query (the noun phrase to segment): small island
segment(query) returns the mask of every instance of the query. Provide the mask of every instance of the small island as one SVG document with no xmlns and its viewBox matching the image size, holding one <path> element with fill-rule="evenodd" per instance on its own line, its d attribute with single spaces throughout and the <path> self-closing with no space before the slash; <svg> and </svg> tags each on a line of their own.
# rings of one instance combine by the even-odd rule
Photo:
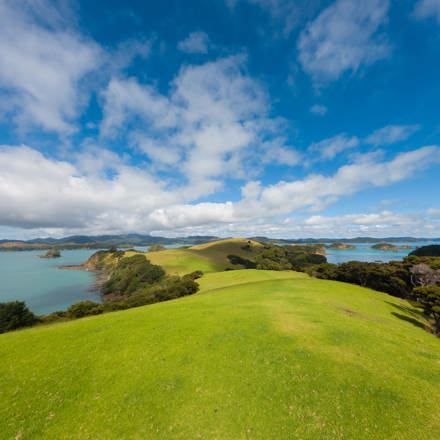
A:
<svg viewBox="0 0 440 440">
<path fill-rule="evenodd" d="M 38 258 L 46 258 L 48 259 L 53 258 L 57 258 L 61 257 L 61 254 L 59 250 L 57 249 L 51 249 L 47 251 L 46 254 L 38 256 L 40 257 Z"/>
<path fill-rule="evenodd" d="M 344 250 L 356 249 L 356 246 L 349 244 L 340 242 L 336 242 L 327 246 L 327 248 L 331 249 Z"/>
<path fill-rule="evenodd" d="M 388 243 L 377 243 L 370 247 L 375 250 L 392 251 L 396 251 L 399 249 L 398 246 Z"/>
</svg>

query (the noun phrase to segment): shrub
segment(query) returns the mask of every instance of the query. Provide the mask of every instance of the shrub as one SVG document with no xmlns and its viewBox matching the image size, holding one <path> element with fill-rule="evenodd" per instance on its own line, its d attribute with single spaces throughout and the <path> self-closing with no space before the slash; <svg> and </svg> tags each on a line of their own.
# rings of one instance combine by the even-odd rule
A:
<svg viewBox="0 0 440 440">
<path fill-rule="evenodd" d="M 231 255 L 227 255 L 227 257 L 231 264 L 236 265 L 240 265 L 247 269 L 252 269 L 257 267 L 256 263 L 248 259 L 240 257 L 240 256 L 229 254 Z"/>
<path fill-rule="evenodd" d="M 0 303 L 0 333 L 2 333 L 24 327 L 30 326 L 36 323 L 37 319 L 33 313 L 29 310 L 24 302 L 20 301 L 14 301 L 12 302 Z"/>
<path fill-rule="evenodd" d="M 135 256 L 121 258 L 117 263 L 115 268 L 112 270 L 112 274 L 109 280 L 103 285 L 102 290 L 104 294 L 114 294 L 127 296 L 133 294 L 138 290 L 158 282 L 165 276 L 164 270 L 159 266 L 151 264 L 149 260 L 143 255 L 133 255 Z"/>
<path fill-rule="evenodd" d="M 420 287 L 414 289 L 412 293 L 413 298 L 422 306 L 426 315 L 433 318 L 436 333 L 440 335 L 440 286 L 436 286 L 432 286 Z"/>
<path fill-rule="evenodd" d="M 97 315 L 103 313 L 103 307 L 102 305 L 89 300 L 85 300 L 74 304 L 70 306 L 67 310 L 67 316 L 71 319 L 76 319 L 92 315 Z"/>
<path fill-rule="evenodd" d="M 184 279 L 185 278 L 195 281 L 194 280 L 201 278 L 203 275 L 203 271 L 199 270 L 197 270 L 188 274 L 184 275 Z"/>
</svg>

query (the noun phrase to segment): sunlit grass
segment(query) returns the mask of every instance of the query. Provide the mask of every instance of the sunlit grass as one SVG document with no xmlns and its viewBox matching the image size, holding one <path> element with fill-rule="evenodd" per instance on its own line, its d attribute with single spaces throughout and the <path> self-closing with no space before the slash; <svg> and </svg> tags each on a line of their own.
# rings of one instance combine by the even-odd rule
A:
<svg viewBox="0 0 440 440">
<path fill-rule="evenodd" d="M 313 279 L 298 273 L 248 270 L 207 274 L 200 281 L 201 293 L 178 300 L 71 322 L 0 335 L 0 438 L 83 439 L 209 438 L 224 439 L 266 438 L 430 439 L 437 438 L 440 427 L 440 341 L 415 325 L 424 320 L 404 301 L 352 285 Z"/>
</svg>

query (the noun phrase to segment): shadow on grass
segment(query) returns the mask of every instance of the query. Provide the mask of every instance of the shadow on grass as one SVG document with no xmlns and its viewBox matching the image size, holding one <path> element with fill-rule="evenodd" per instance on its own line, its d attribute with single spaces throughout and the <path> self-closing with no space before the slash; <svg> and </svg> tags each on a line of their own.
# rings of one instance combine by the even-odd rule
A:
<svg viewBox="0 0 440 440">
<path fill-rule="evenodd" d="M 403 305 L 396 304 L 388 301 L 386 303 L 392 306 L 401 312 L 406 313 L 404 314 L 395 312 L 391 312 L 391 314 L 399 319 L 410 323 L 417 327 L 426 330 L 430 327 L 424 322 L 424 315 L 422 311 L 413 309 L 413 308 Z M 422 321 L 419 320 L 422 319 Z"/>
<path fill-rule="evenodd" d="M 410 323 L 419 328 L 426 329 L 426 325 L 414 318 L 404 315 L 395 312 L 391 312 L 392 315 L 402 320 Z"/>
</svg>

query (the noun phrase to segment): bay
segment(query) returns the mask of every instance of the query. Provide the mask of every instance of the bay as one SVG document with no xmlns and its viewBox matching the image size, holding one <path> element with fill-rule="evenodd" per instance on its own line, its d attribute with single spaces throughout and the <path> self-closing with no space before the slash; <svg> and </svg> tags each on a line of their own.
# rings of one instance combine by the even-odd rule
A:
<svg viewBox="0 0 440 440">
<path fill-rule="evenodd" d="M 72 304 L 87 299 L 100 302 L 99 292 L 93 291 L 95 275 L 87 271 L 59 269 L 59 266 L 80 264 L 87 260 L 96 250 L 81 249 L 77 250 L 61 250 L 61 258 L 51 259 L 38 258 L 46 251 L 22 251 L 0 252 L 0 302 L 19 300 L 24 301 L 35 314 L 45 314 L 60 310 L 64 310 Z"/>
</svg>

